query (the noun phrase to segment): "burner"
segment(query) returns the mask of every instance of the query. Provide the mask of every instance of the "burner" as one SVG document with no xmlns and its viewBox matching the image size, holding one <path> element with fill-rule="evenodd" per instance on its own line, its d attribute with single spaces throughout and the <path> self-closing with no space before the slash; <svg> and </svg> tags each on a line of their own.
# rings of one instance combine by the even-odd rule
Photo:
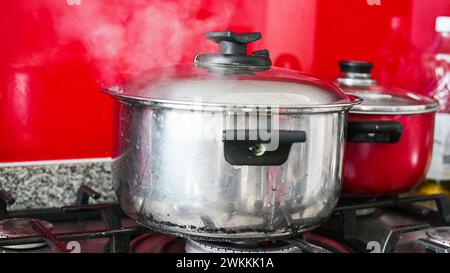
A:
<svg viewBox="0 0 450 273">
<path fill-rule="evenodd" d="M 364 209 L 356 210 L 356 216 L 366 216 L 374 214 L 376 212 L 376 208 L 368 208 Z"/>
<path fill-rule="evenodd" d="M 428 236 L 428 240 L 429 240 L 442 245 L 448 248 L 450 248 L 450 227 L 439 227 L 437 228 L 433 228 L 426 231 L 426 235 Z"/>
<path fill-rule="evenodd" d="M 188 239 L 186 245 L 186 253 L 302 253 L 301 249 L 295 246 L 282 242 L 245 242 L 225 243 L 221 243 L 215 242 L 215 243 L 200 241 L 196 241 Z"/>
<path fill-rule="evenodd" d="M 185 239 L 178 237 L 171 236 L 157 233 L 152 233 L 148 234 L 145 234 L 138 237 L 131 241 L 129 251 L 133 253 L 184 253 L 185 249 Z"/>
<path fill-rule="evenodd" d="M 0 221 L 0 238 L 4 239 L 5 238 L 13 239 L 28 236 L 36 236 L 41 235 L 33 229 L 33 225 L 32 221 L 36 221 L 43 225 L 46 229 L 51 230 L 53 229 L 53 225 L 46 221 L 36 219 L 20 218 L 13 218 Z M 34 243 L 30 244 L 16 245 L 2 246 L 1 248 L 7 249 L 20 250 L 25 250 L 37 248 L 42 247 L 47 245 L 46 241 L 41 243 Z"/>
</svg>

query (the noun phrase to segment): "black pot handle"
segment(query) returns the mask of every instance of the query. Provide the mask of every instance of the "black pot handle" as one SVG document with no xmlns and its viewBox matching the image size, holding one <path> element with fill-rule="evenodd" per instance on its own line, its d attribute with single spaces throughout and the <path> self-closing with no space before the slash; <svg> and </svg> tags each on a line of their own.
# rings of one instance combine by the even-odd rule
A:
<svg viewBox="0 0 450 273">
<path fill-rule="evenodd" d="M 272 139 L 263 139 L 257 130 L 223 130 L 224 154 L 225 159 L 230 165 L 245 166 L 275 166 L 284 164 L 287 160 L 293 143 L 302 143 L 306 141 L 306 132 L 302 131 L 291 131 L 281 130 L 272 132 L 272 134 L 278 134 L 278 147 L 274 150 L 266 150 L 267 145 L 271 143 Z"/>
<path fill-rule="evenodd" d="M 401 123 L 393 121 L 349 121 L 347 127 L 347 142 L 366 143 L 394 143 L 398 142 L 401 138 L 403 131 L 403 127 Z"/>
</svg>

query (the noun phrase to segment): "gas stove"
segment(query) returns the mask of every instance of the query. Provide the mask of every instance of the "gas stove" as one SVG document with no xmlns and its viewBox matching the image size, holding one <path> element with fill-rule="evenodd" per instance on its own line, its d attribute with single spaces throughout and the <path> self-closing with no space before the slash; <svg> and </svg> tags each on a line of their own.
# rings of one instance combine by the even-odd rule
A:
<svg viewBox="0 0 450 273">
<path fill-rule="evenodd" d="M 403 253 L 408 252 L 417 253 L 429 252 L 444 253 L 450 253 L 448 245 L 450 238 L 450 199 L 445 195 L 431 195 L 429 196 L 409 196 L 401 197 L 395 196 L 379 198 L 380 199 L 341 198 L 339 204 L 335 209 L 332 217 L 316 231 L 324 236 L 328 236 L 349 246 L 356 252 L 387 253 L 398 252 Z"/>
<path fill-rule="evenodd" d="M 291 253 L 373 252 L 384 253 L 394 252 L 432 253 L 450 253 L 450 200 L 446 195 L 394 197 L 385 197 L 380 199 L 342 198 L 330 219 L 317 229 L 292 238 L 280 241 L 244 242 L 223 243 L 199 241 L 158 233 L 140 225 L 125 215 L 117 203 L 89 204 L 90 200 L 99 198 L 101 194 L 83 184 L 78 191 L 75 204 L 58 208 L 9 211 L 7 207 L 15 202 L 14 198 L 7 192 L 0 190 L 0 252 L 77 252 L 96 253 L 100 252 L 119 253 L 129 252 L 146 253 Z"/>
</svg>

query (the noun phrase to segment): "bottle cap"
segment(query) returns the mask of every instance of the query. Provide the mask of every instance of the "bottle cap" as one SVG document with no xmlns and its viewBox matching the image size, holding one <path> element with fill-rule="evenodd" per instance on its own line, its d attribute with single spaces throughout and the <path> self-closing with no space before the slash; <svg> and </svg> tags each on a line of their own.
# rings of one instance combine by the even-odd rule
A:
<svg viewBox="0 0 450 273">
<path fill-rule="evenodd" d="M 437 16 L 436 23 L 436 31 L 439 32 L 450 32 L 450 17 L 442 16 L 438 17 Z"/>
</svg>

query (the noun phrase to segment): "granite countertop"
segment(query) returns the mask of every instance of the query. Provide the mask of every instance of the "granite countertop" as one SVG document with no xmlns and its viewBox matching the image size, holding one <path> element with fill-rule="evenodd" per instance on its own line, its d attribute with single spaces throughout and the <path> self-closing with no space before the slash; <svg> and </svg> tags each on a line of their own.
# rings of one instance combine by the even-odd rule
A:
<svg viewBox="0 0 450 273">
<path fill-rule="evenodd" d="M 102 162 L 85 162 L 54 164 L 48 164 L 31 166 L 3 167 L 0 168 L 0 188 L 10 193 L 16 200 L 15 204 L 10 207 L 11 210 L 20 209 L 58 207 L 73 204 L 76 198 L 76 192 L 82 183 L 91 187 L 103 195 L 97 202 L 110 202 L 115 200 L 115 196 L 112 188 L 111 173 L 111 161 L 104 161 Z"/>
</svg>

